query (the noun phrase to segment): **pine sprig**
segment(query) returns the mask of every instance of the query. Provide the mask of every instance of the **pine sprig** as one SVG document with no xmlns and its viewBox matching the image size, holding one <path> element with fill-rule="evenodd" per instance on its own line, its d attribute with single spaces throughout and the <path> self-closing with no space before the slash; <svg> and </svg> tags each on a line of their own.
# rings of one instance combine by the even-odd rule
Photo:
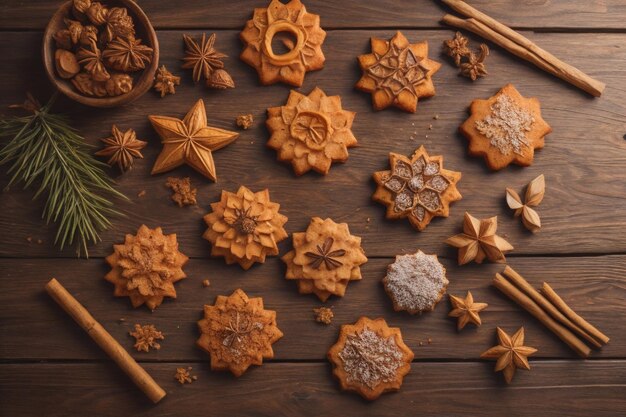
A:
<svg viewBox="0 0 626 417">
<path fill-rule="evenodd" d="M 24 105 L 16 106 L 32 111 L 32 115 L 21 117 L 4 117 L 0 119 L 0 138 L 10 138 L 8 142 L 0 145 L 0 165 L 11 164 L 8 173 L 11 177 L 8 186 L 22 181 L 25 189 L 39 183 L 33 199 L 43 195 L 47 198 L 42 216 L 48 223 L 53 222 L 57 224 L 55 243 L 61 247 L 75 243 L 78 256 L 82 253 L 88 256 L 88 242 L 95 243 L 101 241 L 98 233 L 111 227 L 109 216 L 120 215 L 108 197 L 128 198 L 113 188 L 113 182 L 103 170 L 104 164 L 94 158 L 88 151 L 89 147 L 75 129 L 71 127 L 65 117 L 49 113 L 56 97 L 56 93 L 46 105 L 40 106 L 30 95 Z"/>
</svg>

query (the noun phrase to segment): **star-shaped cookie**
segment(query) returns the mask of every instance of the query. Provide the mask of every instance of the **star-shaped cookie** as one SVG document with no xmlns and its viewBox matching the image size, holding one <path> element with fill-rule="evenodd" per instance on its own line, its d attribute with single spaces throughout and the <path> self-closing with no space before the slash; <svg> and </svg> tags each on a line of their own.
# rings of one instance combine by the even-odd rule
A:
<svg viewBox="0 0 626 417">
<path fill-rule="evenodd" d="M 478 326 L 480 326 L 482 322 L 479 313 L 489 306 L 485 303 L 475 303 L 471 291 L 468 291 L 466 296 L 464 299 L 450 294 L 449 298 L 453 308 L 447 316 L 457 318 L 457 330 L 461 330 L 470 322 Z"/>
<path fill-rule="evenodd" d="M 524 346 L 524 329 L 522 326 L 513 336 L 509 336 L 505 331 L 498 327 L 497 332 L 499 341 L 499 345 L 493 347 L 482 353 L 480 358 L 487 359 L 497 359 L 495 370 L 497 372 L 502 371 L 506 382 L 511 383 L 517 369 L 531 370 L 527 357 L 532 355 L 538 351 L 535 348 Z"/>
<path fill-rule="evenodd" d="M 522 166 L 528 166 L 532 164 L 534 157 L 534 150 L 544 148 L 544 137 L 552 131 L 551 127 L 545 122 L 541 115 L 540 104 L 538 98 L 524 98 L 512 84 L 507 84 L 494 96 L 486 100 L 474 100 L 470 107 L 470 116 L 458 129 L 469 141 L 469 154 L 473 156 L 482 156 L 491 170 L 499 170 L 512 163 Z"/>
<path fill-rule="evenodd" d="M 444 242 L 449 245 L 458 248 L 458 264 L 463 265 L 472 261 L 480 264 L 486 259 L 492 262 L 499 263 L 507 262 L 504 254 L 515 248 L 503 238 L 496 234 L 497 228 L 497 216 L 486 219 L 479 220 L 466 212 L 463 224 L 463 233 L 458 234 L 449 238 Z"/>
<path fill-rule="evenodd" d="M 211 355 L 211 370 L 228 370 L 236 376 L 240 376 L 252 365 L 262 365 L 263 359 L 270 359 L 274 357 L 272 345 L 283 336 L 276 323 L 276 312 L 271 310 L 265 310 L 262 297 L 249 298 L 243 290 L 238 289 L 229 296 L 218 296 L 213 306 L 204 305 L 204 319 L 197 321 L 201 335 L 195 344 Z"/>
<path fill-rule="evenodd" d="M 355 391 L 367 400 L 375 400 L 382 394 L 389 391 L 398 391 L 402 384 L 404 376 L 409 373 L 414 354 L 403 341 L 401 333 L 399 328 L 390 328 L 384 319 L 380 318 L 374 320 L 362 316 L 354 325 L 342 325 L 338 340 L 330 349 L 327 354 L 329 360 L 333 365 L 333 373 L 339 381 L 342 390 Z"/>
<path fill-rule="evenodd" d="M 161 138 L 163 148 L 156 161 L 152 170 L 153 175 L 169 171 L 185 163 L 189 165 L 202 174 L 213 181 L 217 180 L 215 164 L 213 159 L 212 152 L 222 148 L 236 140 L 239 134 L 235 132 L 208 126 L 204 102 L 200 98 L 182 120 L 166 116 L 148 116 L 151 123 Z"/>
<path fill-rule="evenodd" d="M 440 69 L 441 64 L 428 58 L 428 45 L 427 41 L 411 44 L 402 33 L 398 31 L 389 41 L 371 37 L 371 49 L 372 53 L 361 55 L 358 58 L 363 74 L 355 87 L 360 90 L 372 94 L 372 102 L 375 110 L 381 110 L 392 105 L 408 112 L 415 112 L 419 98 L 431 97 L 435 95 L 435 88 L 431 77 Z"/>
<path fill-rule="evenodd" d="M 407 218 L 413 227 L 420 231 L 424 230 L 434 217 L 449 217 L 449 204 L 462 198 L 456 186 L 462 175 L 460 172 L 443 169 L 443 156 L 430 156 L 424 147 L 420 145 L 411 158 L 395 153 L 389 153 L 390 170 L 374 172 L 373 177 L 378 187 L 371 199 L 387 206 L 386 217 L 390 219 L 396 219 Z"/>
</svg>

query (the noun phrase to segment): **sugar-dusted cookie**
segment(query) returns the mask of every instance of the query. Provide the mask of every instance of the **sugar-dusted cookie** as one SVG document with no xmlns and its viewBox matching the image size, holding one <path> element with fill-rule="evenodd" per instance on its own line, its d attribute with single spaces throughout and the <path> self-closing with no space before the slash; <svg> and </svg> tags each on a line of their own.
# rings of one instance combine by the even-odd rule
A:
<svg viewBox="0 0 626 417">
<path fill-rule="evenodd" d="M 389 41 L 371 37 L 371 53 L 358 56 L 358 59 L 363 74 L 355 87 L 360 90 L 372 94 L 372 102 L 375 110 L 381 110 L 393 105 L 407 112 L 415 112 L 419 99 L 434 96 L 436 91 L 431 77 L 440 69 L 441 64 L 428 58 L 428 45 L 427 41 L 411 44 L 402 33 L 398 31 Z"/>
<path fill-rule="evenodd" d="M 461 172 L 452 171 L 443 169 L 443 156 L 429 156 L 424 147 L 420 146 L 410 159 L 401 154 L 389 153 L 390 170 L 375 172 L 373 177 L 378 186 L 372 197 L 374 201 L 379 202 L 387 206 L 386 217 L 390 219 L 408 218 L 413 227 L 421 231 L 429 224 L 433 217 L 449 217 L 449 204 L 462 198 L 456 187 L 457 182 L 461 179 Z"/>
<path fill-rule="evenodd" d="M 218 296 L 213 306 L 204 305 L 204 318 L 198 324 L 201 335 L 195 344 L 211 355 L 211 370 L 228 370 L 236 376 L 240 376 L 252 365 L 262 365 L 263 359 L 270 359 L 274 357 L 272 345 L 283 336 L 276 323 L 276 312 L 264 309 L 262 298 L 249 298 L 243 290 L 238 289 L 229 296 Z"/>
<path fill-rule="evenodd" d="M 136 235 L 127 234 L 123 244 L 113 245 L 114 253 L 105 258 L 112 269 L 104 278 L 115 285 L 114 296 L 128 296 L 134 308 L 145 303 L 147 307 L 153 310 L 160 305 L 165 297 L 177 298 L 174 283 L 186 277 L 182 269 L 189 258 L 179 251 L 176 234 L 164 235 L 161 228 L 151 229 L 143 224 L 138 230 Z"/>
<path fill-rule="evenodd" d="M 367 259 L 361 246 L 361 237 L 351 236 L 347 223 L 336 223 L 332 220 L 313 217 L 306 231 L 292 234 L 294 249 L 281 258 L 287 264 L 286 280 L 298 280 L 298 287 L 301 294 L 315 293 L 321 301 L 325 301 L 332 295 L 343 296 L 349 281 L 362 279 L 360 265 L 366 263 Z"/>
<path fill-rule="evenodd" d="M 474 100 L 470 107 L 470 116 L 458 129 L 469 141 L 469 154 L 473 156 L 482 156 L 491 170 L 499 170 L 512 163 L 522 166 L 528 166 L 532 164 L 534 156 L 534 150 L 544 148 L 544 137 L 552 131 L 551 127 L 542 119 L 539 100 L 535 98 L 524 98 L 512 84 L 507 84 L 497 94 L 486 100 Z"/>
<path fill-rule="evenodd" d="M 249 269 L 255 262 L 264 263 L 266 257 L 279 254 L 277 243 L 285 239 L 288 235 L 283 226 L 288 221 L 287 217 L 279 213 L 280 205 L 270 201 L 269 191 L 266 189 L 255 193 L 242 185 L 236 193 L 222 191 L 221 200 L 211 204 L 212 212 L 203 217 L 208 227 L 203 236 L 207 240 L 212 244 L 211 256 L 224 257 L 227 264 L 237 263 L 245 270 Z"/>
<path fill-rule="evenodd" d="M 322 174 L 328 174 L 332 162 L 345 162 L 348 158 L 348 148 L 356 145 L 357 141 L 350 129 L 356 113 L 342 109 L 340 96 L 328 96 L 320 89 L 316 87 L 308 96 L 292 90 L 285 106 L 268 108 L 268 118 L 266 124 L 271 134 L 267 146 L 277 151 L 279 160 L 291 163 L 296 174 L 301 175 L 312 169 Z"/>
<path fill-rule="evenodd" d="M 243 61 L 256 69 L 261 83 L 267 85 L 282 82 L 298 87 L 302 85 L 306 72 L 322 69 L 324 65 L 325 59 L 321 46 L 326 36 L 326 32 L 321 29 L 319 15 L 308 13 L 300 0 L 291 0 L 285 4 L 278 0 L 272 0 L 267 8 L 255 8 L 252 20 L 248 20 L 239 37 L 246 46 L 240 56 Z M 277 33 L 290 33 L 294 40 L 283 39 L 283 43 L 289 51 L 281 54 L 274 51 L 272 44 L 274 38 Z"/>
<path fill-rule="evenodd" d="M 388 266 L 386 275 L 383 280 L 384 287 L 386 292 L 392 300 L 395 311 L 406 311 L 411 314 L 421 313 L 427 311 L 432 311 L 445 293 L 449 282 L 446 277 L 446 270 L 435 255 L 427 255 L 419 250 L 413 254 L 397 255 L 394 262 Z"/>
<path fill-rule="evenodd" d="M 414 357 L 413 352 L 405 345 L 399 328 L 389 328 L 384 319 L 380 318 L 373 320 L 362 316 L 354 325 L 342 325 L 338 340 L 330 349 L 327 355 L 329 360 L 333 365 L 333 373 L 338 379 L 342 390 L 355 391 L 367 400 L 376 400 L 382 393 L 399 390 L 402 384 L 404 376 L 409 373 L 411 361 Z"/>
</svg>

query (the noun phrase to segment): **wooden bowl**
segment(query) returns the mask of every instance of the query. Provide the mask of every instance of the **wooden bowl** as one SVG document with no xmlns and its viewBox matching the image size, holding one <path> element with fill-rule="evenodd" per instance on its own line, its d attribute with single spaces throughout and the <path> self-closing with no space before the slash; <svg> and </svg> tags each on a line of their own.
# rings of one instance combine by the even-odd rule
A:
<svg viewBox="0 0 626 417">
<path fill-rule="evenodd" d="M 136 3 L 130 0 L 111 0 L 105 1 L 106 7 L 126 7 L 135 24 L 136 37 L 142 39 L 142 42 L 153 49 L 153 57 L 148 67 L 139 72 L 130 74 L 133 78 L 133 89 L 125 94 L 112 97 L 95 97 L 83 95 L 75 89 L 71 81 L 59 77 L 56 72 L 55 61 L 55 55 L 56 45 L 53 36 L 57 31 L 66 28 L 63 19 L 71 16 L 72 1 L 66 2 L 54 13 L 45 30 L 42 48 L 43 60 L 47 75 L 53 84 L 65 95 L 75 101 L 93 107 L 114 107 L 127 104 L 139 98 L 152 87 L 159 60 L 159 47 L 156 33 L 145 13 Z"/>
</svg>

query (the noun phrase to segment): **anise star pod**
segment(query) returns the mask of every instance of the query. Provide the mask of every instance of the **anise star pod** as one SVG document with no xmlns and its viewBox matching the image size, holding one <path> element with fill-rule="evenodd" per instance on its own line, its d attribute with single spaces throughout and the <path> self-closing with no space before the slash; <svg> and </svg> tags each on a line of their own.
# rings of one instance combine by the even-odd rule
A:
<svg viewBox="0 0 626 417">
<path fill-rule="evenodd" d="M 515 211 L 515 217 L 521 216 L 523 225 L 529 230 L 534 233 L 538 231 L 541 227 L 541 221 L 539 215 L 532 207 L 535 207 L 539 205 L 543 199 L 545 192 L 545 176 L 542 174 L 533 180 L 527 185 L 525 197 L 525 202 L 523 202 L 520 196 L 513 190 L 509 188 L 506 188 L 506 200 L 509 207 Z"/>
<path fill-rule="evenodd" d="M 113 69 L 126 72 L 131 72 L 140 70 L 145 68 L 148 63 L 152 60 L 153 49 L 150 47 L 141 43 L 141 39 L 136 39 L 133 37 L 127 38 L 117 37 L 108 43 L 102 54 L 103 59 L 108 66 Z"/>
</svg>

